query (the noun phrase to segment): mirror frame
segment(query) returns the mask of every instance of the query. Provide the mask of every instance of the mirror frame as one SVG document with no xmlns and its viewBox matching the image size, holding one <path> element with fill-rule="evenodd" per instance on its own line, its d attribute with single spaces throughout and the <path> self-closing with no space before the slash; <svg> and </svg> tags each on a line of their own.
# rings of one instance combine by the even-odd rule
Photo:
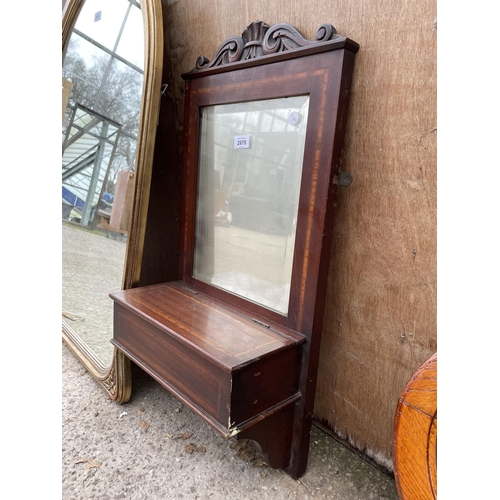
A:
<svg viewBox="0 0 500 500">
<path fill-rule="evenodd" d="M 122 283 L 122 289 L 128 289 L 137 286 L 139 282 L 146 227 L 145 222 L 148 208 L 156 132 L 160 102 L 160 94 L 163 63 L 163 24 L 161 0 L 142 0 L 141 5 L 143 19 L 145 46 L 144 75 L 137 146 L 134 193 L 130 225 L 127 242 Z M 64 342 L 95 379 L 103 388 L 109 397 L 119 403 L 125 403 L 130 399 L 132 388 L 130 360 L 115 348 L 110 366 L 106 366 L 85 343 L 81 338 L 76 335 L 63 319 L 62 324 L 62 338 Z M 63 10 L 62 27 L 62 53 L 63 59 L 72 31 L 85 0 L 69 0 Z"/>
</svg>

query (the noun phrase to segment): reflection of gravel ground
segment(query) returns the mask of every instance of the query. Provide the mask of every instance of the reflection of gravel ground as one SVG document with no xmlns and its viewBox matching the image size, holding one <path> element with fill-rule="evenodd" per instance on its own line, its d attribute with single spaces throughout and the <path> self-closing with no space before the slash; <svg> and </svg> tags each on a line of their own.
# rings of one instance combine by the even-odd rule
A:
<svg viewBox="0 0 500 500">
<path fill-rule="evenodd" d="M 108 238 L 104 235 L 98 234 L 62 223 L 62 311 L 77 319 L 73 320 L 63 317 L 66 322 L 86 343 L 107 366 L 112 362 L 113 347 L 109 341 L 112 337 L 113 315 L 113 302 L 109 297 L 109 293 L 120 290 L 121 286 L 126 243 Z"/>
</svg>

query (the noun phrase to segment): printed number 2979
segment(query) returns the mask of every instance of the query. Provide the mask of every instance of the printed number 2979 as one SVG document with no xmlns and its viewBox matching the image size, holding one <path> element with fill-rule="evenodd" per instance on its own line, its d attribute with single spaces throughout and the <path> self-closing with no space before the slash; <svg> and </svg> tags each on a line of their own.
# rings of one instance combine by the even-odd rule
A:
<svg viewBox="0 0 500 500">
<path fill-rule="evenodd" d="M 249 148 L 250 146 L 249 136 L 247 135 L 241 135 L 239 136 L 234 136 L 234 148 L 238 149 L 239 148 Z"/>
</svg>

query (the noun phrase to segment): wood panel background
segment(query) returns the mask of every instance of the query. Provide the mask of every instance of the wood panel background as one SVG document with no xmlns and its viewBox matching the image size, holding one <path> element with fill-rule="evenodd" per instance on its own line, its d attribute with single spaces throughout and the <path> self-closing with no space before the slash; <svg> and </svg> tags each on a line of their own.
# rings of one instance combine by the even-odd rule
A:
<svg viewBox="0 0 500 500">
<path fill-rule="evenodd" d="M 311 39 L 317 27 L 324 22 L 332 23 L 341 35 L 351 38 L 361 45 L 356 59 L 344 160 L 345 170 L 353 175 L 354 183 L 340 193 L 329 279 L 325 320 L 314 417 L 351 445 L 391 471 L 391 429 L 399 395 L 417 368 L 436 351 L 436 74 L 436 4 L 434 0 L 385 0 L 334 1 L 262 0 L 164 0 L 165 40 L 165 82 L 169 83 L 170 113 L 174 113 L 179 149 L 183 110 L 183 81 L 179 75 L 192 69 L 198 56 L 212 57 L 224 39 L 241 33 L 251 21 L 262 20 L 268 23 L 289 22 Z"/>
</svg>

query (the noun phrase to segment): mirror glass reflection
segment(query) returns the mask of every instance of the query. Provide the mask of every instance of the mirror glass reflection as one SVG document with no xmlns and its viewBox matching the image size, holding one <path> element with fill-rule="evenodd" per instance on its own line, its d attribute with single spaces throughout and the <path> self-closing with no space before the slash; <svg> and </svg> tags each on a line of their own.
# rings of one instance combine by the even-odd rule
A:
<svg viewBox="0 0 500 500">
<path fill-rule="evenodd" d="M 245 298 L 284 315 L 288 314 L 288 308 L 298 208 L 309 104 L 309 96 L 297 96 L 277 99 L 203 107 L 200 114 L 200 144 L 193 277 Z"/>
<path fill-rule="evenodd" d="M 144 38 L 140 3 L 136 0 L 118 0 L 103 3 L 99 0 L 86 0 L 75 24 L 64 59 L 62 73 L 63 108 L 62 147 L 62 316 L 67 326 L 87 344 L 106 367 L 112 362 L 113 347 L 109 341 L 112 337 L 113 315 L 112 302 L 108 294 L 121 289 L 128 229 L 132 205 L 134 182 L 134 170 L 143 80 L 144 54 Z"/>
</svg>

